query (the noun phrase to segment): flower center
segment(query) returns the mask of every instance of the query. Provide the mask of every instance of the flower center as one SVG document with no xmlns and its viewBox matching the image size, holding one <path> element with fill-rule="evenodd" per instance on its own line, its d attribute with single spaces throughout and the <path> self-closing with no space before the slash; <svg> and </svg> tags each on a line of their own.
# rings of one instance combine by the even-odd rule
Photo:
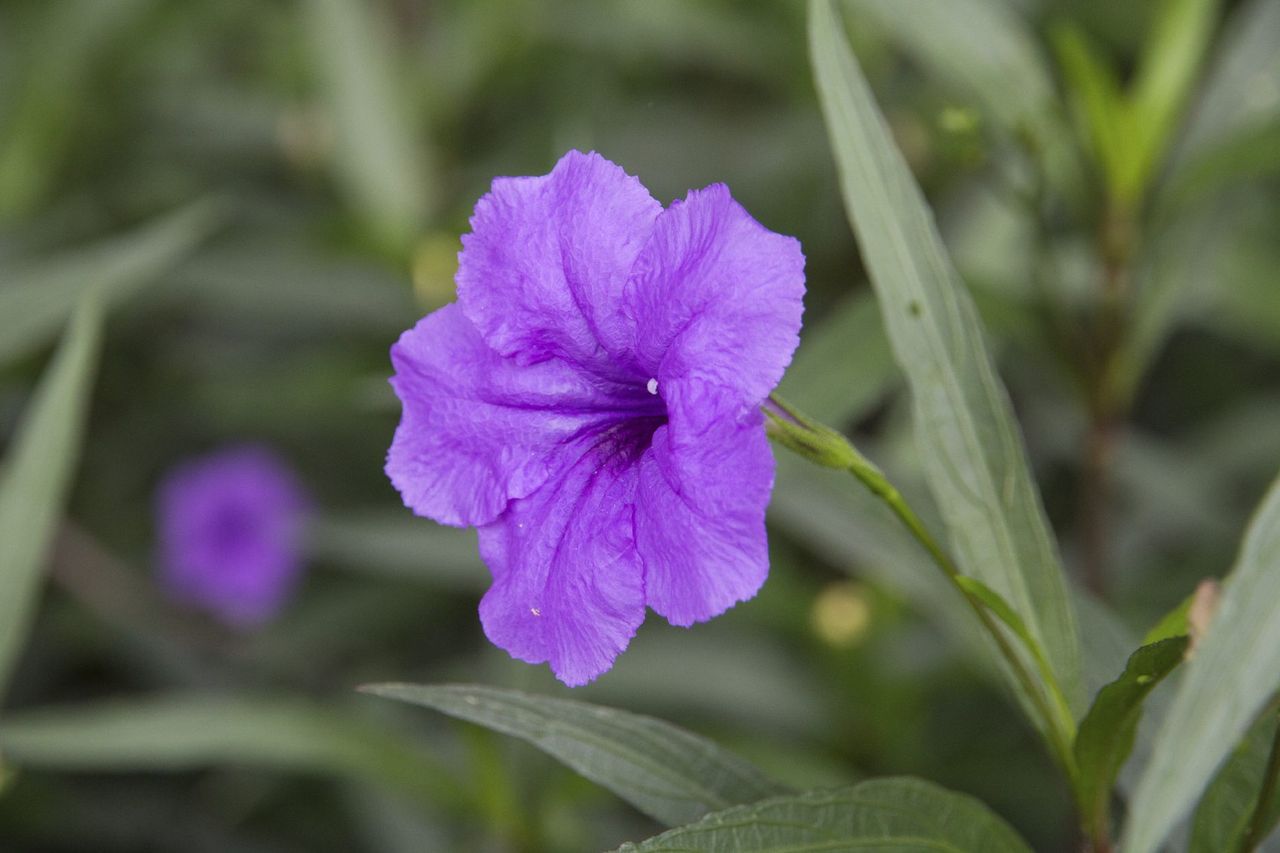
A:
<svg viewBox="0 0 1280 853">
<path fill-rule="evenodd" d="M 615 471 L 635 463 L 651 445 L 653 436 L 657 429 L 667 423 L 667 415 L 663 412 L 652 414 L 636 414 L 610 423 L 598 432 L 592 450 L 601 466 Z"/>
<path fill-rule="evenodd" d="M 209 534 L 219 551 L 226 560 L 238 560 L 247 551 L 252 549 L 260 536 L 260 521 L 251 510 L 237 503 L 227 503 L 217 509 L 210 520 Z"/>
</svg>

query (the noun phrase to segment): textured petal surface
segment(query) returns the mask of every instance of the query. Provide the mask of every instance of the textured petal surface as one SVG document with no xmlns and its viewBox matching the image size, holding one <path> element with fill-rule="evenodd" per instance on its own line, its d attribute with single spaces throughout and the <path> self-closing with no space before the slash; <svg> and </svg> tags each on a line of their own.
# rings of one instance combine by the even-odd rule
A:
<svg viewBox="0 0 1280 853">
<path fill-rule="evenodd" d="M 655 432 L 650 450 L 641 458 L 636 513 L 636 540 L 646 571 L 646 603 L 674 625 L 685 626 L 712 618 L 738 602 L 755 596 L 768 574 L 765 511 L 773 484 L 774 464 L 759 410 L 738 405 L 735 391 L 688 380 L 671 383 L 665 391 L 671 422 Z"/>
<path fill-rule="evenodd" d="M 675 202 L 659 218 L 624 290 L 624 310 L 634 331 L 632 349 L 639 369 L 663 383 L 690 376 L 736 391 L 742 400 L 758 405 L 777 384 L 798 343 L 804 287 L 804 258 L 797 240 L 766 230 L 735 202 L 722 184 L 691 192 L 683 202 Z"/>
<path fill-rule="evenodd" d="M 481 553 L 493 573 L 494 583 L 481 602 L 480 615 L 487 637 L 514 657 L 530 663 L 549 662 L 554 674 L 569 687 L 584 684 L 607 670 L 629 642 L 644 618 L 643 574 L 634 543 L 634 502 L 637 468 L 622 457 L 606 458 L 588 447 L 578 461 L 531 496 L 514 502 L 498 521 L 479 530 Z"/>
<path fill-rule="evenodd" d="M 608 669 L 642 622 L 647 604 L 678 626 L 708 619 L 758 592 L 769 570 L 764 517 L 774 471 L 759 406 L 779 380 L 797 344 L 802 308 L 804 259 L 797 241 L 761 227 L 720 185 L 697 191 L 663 211 L 638 181 L 598 155 L 569 152 L 546 177 L 499 178 L 477 206 L 459 258 L 458 303 L 426 318 L 393 348 L 396 387 L 405 412 L 388 457 L 387 471 L 411 508 L 440 522 L 479 526 L 481 552 L 495 579 L 479 610 L 487 636 L 521 661 L 546 662 L 566 685 L 584 684 Z"/>
<path fill-rule="evenodd" d="M 487 524 L 501 514 L 511 499 L 531 494 L 568 461 L 565 447 L 592 419 L 596 411 L 616 404 L 606 383 L 557 358 L 523 366 L 493 351 L 455 304 L 426 316 L 391 349 L 395 372 L 391 382 L 404 407 L 388 456 L 386 471 L 407 505 L 418 514 L 449 525 Z"/>
<path fill-rule="evenodd" d="M 460 306 L 493 348 L 528 365 L 556 355 L 607 372 L 627 340 L 616 307 L 634 261 L 662 209 L 638 180 L 598 154 L 567 153 L 548 176 L 498 179 L 478 203 L 471 221 L 472 233 L 463 237 L 457 280 Z"/>
</svg>

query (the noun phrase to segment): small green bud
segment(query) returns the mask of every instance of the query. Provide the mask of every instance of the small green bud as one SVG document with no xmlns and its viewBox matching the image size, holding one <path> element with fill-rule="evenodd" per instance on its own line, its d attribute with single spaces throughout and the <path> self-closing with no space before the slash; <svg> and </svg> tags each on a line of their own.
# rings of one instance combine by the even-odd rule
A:
<svg viewBox="0 0 1280 853">
<path fill-rule="evenodd" d="M 847 471 L 862 458 L 842 434 L 824 425 L 815 422 L 804 416 L 774 397 L 770 397 L 763 408 L 767 418 L 767 432 L 770 438 L 818 465 Z"/>
</svg>

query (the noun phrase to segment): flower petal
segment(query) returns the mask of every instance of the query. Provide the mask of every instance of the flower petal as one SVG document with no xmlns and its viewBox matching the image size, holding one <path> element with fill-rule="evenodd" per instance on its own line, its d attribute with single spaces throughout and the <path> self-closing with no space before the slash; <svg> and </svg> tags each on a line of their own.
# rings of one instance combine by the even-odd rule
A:
<svg viewBox="0 0 1280 853">
<path fill-rule="evenodd" d="M 490 349 L 457 305 L 449 305 L 423 318 L 391 348 L 395 372 L 391 382 L 403 405 L 403 414 L 387 457 L 386 472 L 406 503 L 416 513 L 448 525 L 486 524 L 502 513 L 510 500 L 531 494 L 567 462 L 566 445 L 592 418 L 591 410 L 607 391 L 598 382 L 564 361 L 552 359 L 524 367 Z"/>
<path fill-rule="evenodd" d="M 629 272 L 662 209 L 638 180 L 598 154 L 569 151 L 546 177 L 496 178 L 489 193 L 479 200 L 471 221 L 472 233 L 464 236 L 457 277 L 459 304 L 493 348 L 528 365 L 553 355 L 606 370 L 614 366 L 608 354 L 620 352 L 627 342 L 616 307 Z"/>
<path fill-rule="evenodd" d="M 644 616 L 643 575 L 634 544 L 633 505 L 637 479 L 635 466 L 619 460 L 607 461 L 589 449 L 573 466 L 528 497 L 514 502 L 499 520 L 479 530 L 481 553 L 493 573 L 494 583 L 480 603 L 480 616 L 488 638 L 516 658 L 531 663 L 549 662 L 555 675 L 569 687 L 584 684 L 606 671 L 634 635 Z"/>
<path fill-rule="evenodd" d="M 646 603 L 674 625 L 685 626 L 712 618 L 737 603 L 755 596 L 769 572 L 765 512 L 773 482 L 774 464 L 759 410 L 737 404 L 737 389 L 725 389 L 688 379 L 668 384 L 663 393 L 670 413 L 670 423 L 655 432 L 651 448 L 641 460 L 636 511 L 636 543 L 645 565 Z"/>
<path fill-rule="evenodd" d="M 206 608 L 233 626 L 248 627 L 265 622 L 283 608 L 299 582 L 303 567 L 301 534 L 310 501 L 295 473 L 273 452 L 259 445 L 242 445 L 180 464 L 167 475 L 157 494 L 159 565 L 164 588 L 176 600 Z"/>
<path fill-rule="evenodd" d="M 673 203 L 659 218 L 624 290 L 624 307 L 633 327 L 633 345 L 639 368 L 662 383 L 692 376 L 738 392 L 742 400 L 758 405 L 778 383 L 798 343 L 804 288 L 804 258 L 798 241 L 766 230 L 732 199 L 724 184 L 690 192 L 685 201 Z"/>
</svg>

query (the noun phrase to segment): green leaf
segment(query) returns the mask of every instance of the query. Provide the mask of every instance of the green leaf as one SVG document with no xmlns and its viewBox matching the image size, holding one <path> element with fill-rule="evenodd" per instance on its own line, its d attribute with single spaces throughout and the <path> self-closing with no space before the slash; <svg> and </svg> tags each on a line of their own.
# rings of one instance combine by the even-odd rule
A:
<svg viewBox="0 0 1280 853">
<path fill-rule="evenodd" d="M 1092 594 L 1073 585 L 1074 599 L 1081 628 L 1085 687 L 1092 700 L 1102 688 L 1111 682 L 1116 672 L 1122 669 L 1132 650 L 1139 644 L 1137 639 L 1111 607 L 1095 598 Z"/>
<path fill-rule="evenodd" d="M 1180 210 L 1222 188 L 1253 179 L 1261 179 L 1280 173 L 1280 114 L 1270 121 L 1258 123 L 1237 131 L 1190 161 L 1175 175 L 1162 199 L 1166 209 Z"/>
<path fill-rule="evenodd" d="M 377 17 L 374 5 L 336 0 L 309 0 L 301 7 L 311 34 L 313 61 L 334 133 L 333 165 L 336 180 L 376 237 L 389 249 L 404 251 L 418 232 L 431 205 L 425 146 L 419 145 L 407 116 L 408 100 L 395 84 L 402 76 L 393 63 L 396 45 L 386 22 Z"/>
<path fill-rule="evenodd" d="M 442 588 L 474 591 L 486 589 L 490 576 L 480 560 L 474 533 L 438 525 L 403 511 L 392 513 L 364 513 L 345 516 L 322 516 L 309 526 L 308 547 L 315 558 L 359 571 L 375 572 L 419 580 Z"/>
<path fill-rule="evenodd" d="M 615 4 L 544 4 L 522 8 L 528 17 L 516 23 L 525 32 L 535 32 L 556 46 L 607 55 L 623 62 L 646 62 L 652 67 L 699 65 L 717 73 L 779 85 L 779 72 L 793 57 L 787 45 L 776 40 L 772 16 L 744 14 L 733 6 L 687 2 L 683 0 L 648 0 Z M 518 16 L 509 1 L 485 10 L 491 17 Z"/>
<path fill-rule="evenodd" d="M 1051 145 L 1062 136 L 1051 73 L 1028 23 L 1009 4 L 995 0 L 847 0 L 846 6 L 860 23 L 867 19 L 879 27 L 915 59 L 931 71 L 938 82 L 979 105 L 985 114 L 1008 133 L 1031 133 L 1039 144 Z"/>
<path fill-rule="evenodd" d="M 415 303 L 407 280 L 369 263 L 314 252 L 291 241 L 257 234 L 243 239 L 221 241 L 182 265 L 166 295 L 189 309 L 189 313 L 213 323 L 244 327 L 274 336 L 323 338 L 375 336 L 380 339 L 397 334 L 421 317 L 422 309 Z"/>
<path fill-rule="evenodd" d="M 1132 143 L 1140 159 L 1136 167 L 1136 191 L 1146 186 L 1153 170 L 1160 165 L 1194 84 L 1217 19 L 1220 0 L 1165 0 L 1141 59 L 1132 90 L 1129 130 L 1136 137 Z"/>
<path fill-rule="evenodd" d="M 655 719 L 580 702 L 542 697 L 511 690 L 468 685 L 440 685 L 382 684 L 362 688 L 366 692 L 423 706 L 525 740 L 567 765 L 581 775 L 604 786 L 645 813 L 668 826 L 676 826 L 732 805 L 752 802 L 781 793 L 787 789 L 763 776 L 757 769 L 709 741 Z"/>
<path fill-rule="evenodd" d="M 1070 24 L 1061 24 L 1054 33 L 1055 45 L 1075 108 L 1089 133 L 1097 158 L 1105 172 L 1110 196 L 1124 208 L 1135 208 L 1147 189 L 1154 172 L 1162 161 L 1189 95 L 1215 23 L 1218 0 L 1165 0 L 1141 61 L 1131 93 L 1122 92 L 1116 71 L 1096 53 L 1082 32 Z"/>
<path fill-rule="evenodd" d="M 47 368 L 10 445 L 0 482 L 0 687 L 2 698 L 22 647 L 35 608 L 43 566 L 61 515 L 77 462 L 101 336 L 102 308 L 95 294 L 89 294 L 75 312 L 51 365 Z"/>
<path fill-rule="evenodd" d="M 1275 481 L 1249 526 L 1235 567 L 1224 586 L 1217 613 L 1191 661 L 1163 725 L 1157 735 L 1154 752 L 1132 801 L 1125 849 L 1131 853 L 1150 853 L 1184 816 L 1253 719 L 1280 684 L 1280 480 Z"/>
<path fill-rule="evenodd" d="M 836 565 L 857 567 L 857 572 L 909 599 L 981 662 L 985 662 L 983 639 L 953 585 L 947 581 L 883 503 L 846 474 L 816 469 L 795 455 L 785 454 L 778 458 L 778 475 L 770 510 L 770 523 L 789 532 Z M 802 333 L 802 344 L 778 391 L 821 422 L 839 424 L 857 420 L 893 390 L 900 377 L 872 299 L 860 293 L 846 297 L 829 315 Z M 1124 662 L 1136 641 L 1106 607 L 1081 595 L 1076 598 L 1082 633 L 1084 661 L 1090 696 L 1106 684 Z"/>
<path fill-rule="evenodd" d="M 1080 726 L 1074 746 L 1077 769 L 1075 782 L 1077 798 L 1086 824 L 1097 838 L 1110 833 L 1109 799 L 1120 771 L 1133 748 L 1145 698 L 1156 685 L 1183 660 L 1189 640 L 1184 636 L 1160 641 L 1139 648 L 1130 656 L 1121 676 L 1101 690 Z"/>
<path fill-rule="evenodd" d="M 189 253 L 211 232 L 221 217 L 214 202 L 199 202 L 125 234 L 17 269 L 0 272 L 0 363 L 14 358 L 43 343 L 56 332 L 89 288 L 95 288 L 108 305 L 132 295 L 138 288 L 154 280 Z"/>
<path fill-rule="evenodd" d="M 1280 74 L 1280 53 L 1274 48 L 1280 39 L 1280 6 L 1272 0 L 1253 0 L 1240 4 L 1232 13 L 1220 38 L 1216 40 L 1214 59 L 1205 79 L 1202 92 L 1188 120 L 1185 138 L 1179 154 L 1189 158 L 1214 147 L 1238 132 L 1274 120 L 1280 112 L 1280 89 L 1273 84 Z"/>
<path fill-rule="evenodd" d="M 1241 849 L 1256 811 L 1266 770 L 1272 755 L 1280 721 L 1273 709 L 1255 723 L 1207 789 L 1196 810 L 1192 826 L 1190 845 L 1190 853 L 1216 853 Z M 1265 839 L 1280 817 L 1280 786 L 1275 786 L 1261 813 L 1263 820 L 1253 835 L 1256 840 Z"/>
<path fill-rule="evenodd" d="M 157 4 L 152 0 L 54 0 L 31 7 L 37 12 L 32 23 L 14 27 L 25 32 L 5 45 L 14 47 L 20 59 L 8 68 L 15 70 L 11 96 L 2 99 L 4 132 L 0 137 L 0 221 L 18 220 L 47 198 L 69 153 L 82 138 L 79 132 L 100 105 L 96 79 L 121 59 L 119 47 Z"/>
<path fill-rule="evenodd" d="M 838 566 L 857 566 L 859 572 L 905 596 L 969 649 L 977 661 L 985 650 L 975 622 L 966 614 L 963 599 L 932 563 L 926 553 L 878 498 L 846 473 L 818 469 L 791 453 L 777 458 L 778 474 L 769 510 L 769 521 Z M 779 393 L 822 422 L 841 426 L 869 415 L 875 405 L 889 395 L 901 380 L 872 294 L 861 292 L 848 296 L 819 323 L 806 325 L 800 346 L 779 387 Z"/>
<path fill-rule="evenodd" d="M 1083 591 L 1078 591 L 1075 599 L 1080 619 L 1086 674 L 1086 686 L 1094 702 L 1102 689 L 1110 685 L 1117 672 L 1123 672 L 1132 651 L 1139 646 L 1150 644 L 1139 640 L 1110 608 Z M 1128 761 L 1122 767 L 1117 780 L 1117 787 L 1126 798 L 1130 797 L 1140 775 L 1150 758 L 1154 737 L 1153 726 L 1139 725 Z M 1157 692 L 1148 695 L 1144 701 L 1144 717 L 1151 719 L 1163 719 L 1169 704 L 1169 692 Z"/>
<path fill-rule="evenodd" d="M 1027 628 L 1025 623 L 1004 598 L 988 586 L 975 578 L 957 574 L 952 580 L 962 591 L 979 602 L 999 618 L 1002 623 L 1011 630 L 1031 657 L 1045 687 L 1049 689 L 1048 701 L 1056 703 L 1059 712 L 1063 718 L 1064 728 L 1075 725 L 1069 708 L 1065 707 L 1062 697 L 1051 689 L 1056 683 L 1052 669 L 1041 646 Z"/>
<path fill-rule="evenodd" d="M 28 710 L 8 715 L 0 729 L 0 751 L 19 765 L 62 771 L 102 772 L 179 771 L 215 765 L 231 764 L 362 778 L 425 803 L 457 804 L 460 794 L 443 769 L 432 767 L 431 757 L 383 724 L 290 698 L 207 694 L 179 694 L 153 698 L 80 704 L 71 707 Z"/>
<path fill-rule="evenodd" d="M 1219 191 L 1230 185 L 1274 174 L 1280 167 L 1280 89 L 1273 82 L 1280 77 L 1280 5 L 1270 0 L 1242 4 L 1231 17 L 1216 47 L 1216 56 L 1192 110 L 1156 202 L 1151 238 L 1139 276 L 1133 328 L 1113 363 L 1112 398 L 1127 399 L 1177 323 L 1214 316 L 1205 303 L 1247 292 L 1241 276 L 1221 268 L 1226 260 L 1241 254 L 1244 211 L 1237 199 Z M 1265 312 L 1248 311 L 1249 320 L 1268 330 L 1277 326 Z M 1271 279 L 1266 279 L 1264 306 L 1273 306 Z M 1234 282 L 1231 288 L 1216 287 L 1222 279 Z M 1266 269 L 1269 265 L 1254 261 L 1248 267 Z"/>
<path fill-rule="evenodd" d="M 817 85 L 839 171 L 844 200 L 880 302 L 890 341 L 912 389 L 919 449 L 928 478 L 943 514 L 962 570 L 983 581 L 1007 600 L 1045 651 L 1064 692 L 1073 703 L 1084 701 L 1080 681 L 1080 651 L 1073 608 L 1010 404 L 983 340 L 983 331 L 970 298 L 946 254 L 922 194 L 891 138 L 847 43 L 830 0 L 811 0 L 809 34 Z M 1054 721 L 1033 718 L 1047 732 Z M 1031 703 L 1015 682 L 1016 695 Z"/>
<path fill-rule="evenodd" d="M 1280 5 L 1271 0 L 1255 0 L 1241 4 L 1232 14 L 1216 42 L 1214 58 L 1171 164 L 1169 188 L 1163 201 L 1176 208 L 1231 180 L 1274 171 L 1280 158 L 1280 143 L 1275 139 L 1280 131 L 1280 89 L 1273 82 L 1280 77 L 1280 52 L 1274 48 L 1280 41 Z"/>
<path fill-rule="evenodd" d="M 1102 170 L 1108 187 L 1115 197 L 1127 199 L 1132 190 L 1135 155 L 1132 135 L 1129 131 L 1130 118 L 1129 107 L 1114 69 L 1097 53 L 1082 31 L 1070 24 L 1062 23 L 1052 31 L 1053 40 L 1077 120 L 1083 127 L 1096 159 Z"/>
<path fill-rule="evenodd" d="M 1195 592 L 1185 598 L 1182 602 L 1162 617 L 1147 633 L 1143 638 L 1142 645 L 1147 646 L 1169 639 L 1187 636 L 1190 630 L 1188 622 L 1188 616 L 1192 605 L 1195 599 Z"/>
<path fill-rule="evenodd" d="M 628 648 L 626 666 L 614 669 L 610 676 L 575 691 L 584 701 L 627 708 L 635 712 L 660 717 L 668 713 L 692 714 L 750 731 L 768 731 L 785 741 L 808 737 L 814 731 L 829 730 L 833 725 L 826 697 L 828 688 L 824 680 L 808 666 L 798 666 L 795 657 L 766 635 L 749 629 L 741 631 L 718 631 L 693 640 L 682 630 L 650 631 L 644 639 Z M 671 678 L 671 661 L 679 659 L 681 679 Z"/>
<path fill-rule="evenodd" d="M 868 781 L 848 788 L 788 796 L 714 813 L 689 826 L 683 826 L 637 844 L 625 844 L 615 853 L 691 853 L 800 853 L 804 851 L 954 851 L 958 853 L 1011 853 L 1031 850 L 1015 831 L 977 799 L 945 790 L 929 782 L 907 778 L 888 778 Z"/>
<path fill-rule="evenodd" d="M 1139 384 L 1179 323 L 1194 319 L 1198 323 L 1209 312 L 1205 306 L 1217 297 L 1217 283 L 1225 278 L 1235 278 L 1222 269 L 1224 260 L 1241 240 L 1241 209 L 1231 198 L 1221 198 L 1195 208 L 1193 216 L 1188 216 L 1154 237 L 1139 267 L 1130 331 L 1122 342 L 1105 377 L 1108 397 L 1113 400 L 1131 400 Z"/>
</svg>

